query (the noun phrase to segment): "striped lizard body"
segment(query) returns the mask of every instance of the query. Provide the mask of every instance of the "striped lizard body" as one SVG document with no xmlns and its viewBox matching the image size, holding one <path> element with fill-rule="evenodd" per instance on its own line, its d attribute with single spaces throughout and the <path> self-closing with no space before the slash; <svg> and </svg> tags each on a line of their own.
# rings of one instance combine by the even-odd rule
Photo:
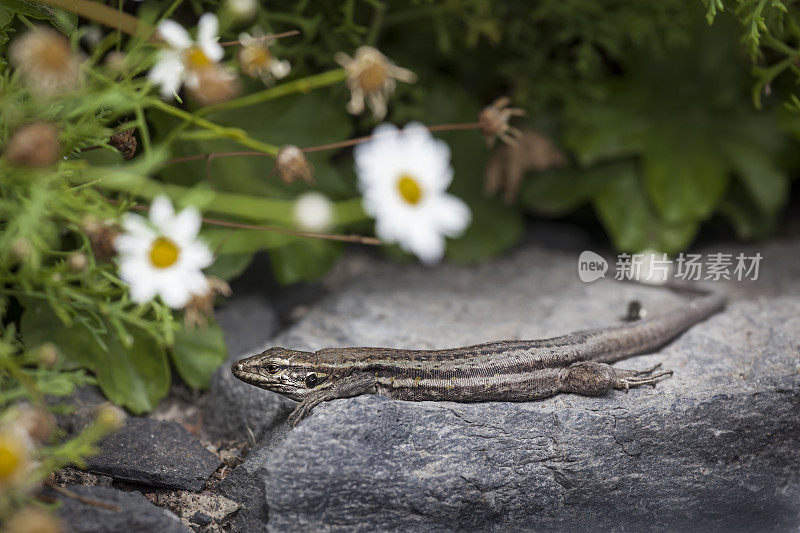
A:
<svg viewBox="0 0 800 533">
<path fill-rule="evenodd" d="M 704 293 L 682 307 L 651 318 L 621 325 L 577 332 L 544 340 L 510 340 L 442 350 L 413 350 L 359 347 L 347 348 L 327 348 L 312 353 L 276 347 L 235 363 L 231 370 L 237 378 L 256 386 L 282 394 L 300 402 L 288 421 L 293 426 L 321 401 L 367 394 L 378 394 L 399 400 L 475 402 L 490 401 L 529 401 L 548 397 L 561 392 L 595 395 L 604 394 L 614 388 L 621 389 L 653 384 L 661 377 L 671 375 L 671 371 L 655 372 L 658 366 L 640 371 L 613 368 L 610 363 L 651 351 L 663 345 L 690 327 L 722 309 L 725 303 L 724 297 L 714 293 Z"/>
</svg>

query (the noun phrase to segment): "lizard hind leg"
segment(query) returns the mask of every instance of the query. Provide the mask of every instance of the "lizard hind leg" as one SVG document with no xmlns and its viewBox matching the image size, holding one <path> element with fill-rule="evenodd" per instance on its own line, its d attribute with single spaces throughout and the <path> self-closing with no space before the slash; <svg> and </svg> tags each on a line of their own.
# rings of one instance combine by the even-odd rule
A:
<svg viewBox="0 0 800 533">
<path fill-rule="evenodd" d="M 627 390 L 631 388 L 646 385 L 654 385 L 661 378 L 672 375 L 672 370 L 654 372 L 660 368 L 660 364 L 643 370 L 637 370 L 617 369 L 608 364 L 591 361 L 584 361 L 573 364 L 564 371 L 560 377 L 561 384 L 560 391 L 595 396 L 605 394 L 613 389 Z"/>
</svg>

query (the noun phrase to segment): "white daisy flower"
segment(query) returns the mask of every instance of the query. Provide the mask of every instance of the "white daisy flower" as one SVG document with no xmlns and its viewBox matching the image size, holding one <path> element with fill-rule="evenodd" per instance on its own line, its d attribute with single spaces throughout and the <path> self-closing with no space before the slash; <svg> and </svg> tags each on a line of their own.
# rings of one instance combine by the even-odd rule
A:
<svg viewBox="0 0 800 533">
<path fill-rule="evenodd" d="M 185 83 L 188 87 L 196 89 L 200 85 L 201 75 L 205 69 L 212 67 L 223 58 L 224 52 L 222 47 L 218 43 L 218 20 L 214 14 L 206 13 L 199 18 L 198 25 L 197 41 L 193 41 L 187 31 L 175 21 L 169 20 L 162 21 L 158 26 L 158 33 L 167 43 L 168 47 L 160 51 L 158 62 L 149 72 L 148 77 L 151 81 L 160 86 L 162 96 L 166 98 L 172 96 L 179 91 L 181 85 Z"/>
<path fill-rule="evenodd" d="M 435 139 L 421 123 L 411 123 L 401 131 L 391 124 L 380 125 L 374 131 L 372 140 L 356 147 L 354 154 L 360 189 L 363 195 L 363 205 L 366 212 L 376 219 L 376 235 L 386 242 L 396 242 L 405 250 L 413 253 L 426 263 L 434 263 L 442 258 L 445 248 L 445 237 L 458 237 L 472 220 L 470 210 L 462 200 L 445 192 L 452 180 L 453 171 L 450 165 L 450 150 L 445 142 Z"/>
<path fill-rule="evenodd" d="M 176 214 L 169 199 L 160 195 L 151 204 L 149 222 L 141 216 L 129 213 L 123 218 L 124 233 L 115 239 L 114 244 L 120 256 L 119 271 L 121 279 L 129 285 L 131 298 L 141 304 L 159 295 L 168 306 L 174 308 L 183 308 L 193 296 L 201 296 L 210 292 L 209 284 L 201 269 L 210 266 L 214 260 L 207 245 L 196 239 L 201 225 L 200 213 L 195 208 L 186 208 Z"/>
</svg>

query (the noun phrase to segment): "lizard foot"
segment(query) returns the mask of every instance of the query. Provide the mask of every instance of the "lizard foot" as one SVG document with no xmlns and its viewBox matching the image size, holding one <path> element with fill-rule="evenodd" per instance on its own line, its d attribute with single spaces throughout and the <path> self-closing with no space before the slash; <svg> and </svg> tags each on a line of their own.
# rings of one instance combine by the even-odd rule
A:
<svg viewBox="0 0 800 533">
<path fill-rule="evenodd" d="M 627 392 L 630 388 L 647 385 L 654 386 L 662 378 L 674 375 L 672 370 L 666 370 L 655 373 L 654 372 L 661 367 L 661 362 L 651 367 L 641 370 L 614 369 L 617 378 L 614 384 L 614 388 L 625 390 Z"/>
</svg>

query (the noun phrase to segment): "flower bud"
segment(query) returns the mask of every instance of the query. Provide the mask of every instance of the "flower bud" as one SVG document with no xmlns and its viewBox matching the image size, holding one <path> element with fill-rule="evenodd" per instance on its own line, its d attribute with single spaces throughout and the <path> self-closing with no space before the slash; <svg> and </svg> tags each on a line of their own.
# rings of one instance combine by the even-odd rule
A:
<svg viewBox="0 0 800 533">
<path fill-rule="evenodd" d="M 40 365 L 51 370 L 56 365 L 61 355 L 55 344 L 49 342 L 41 345 L 36 349 L 36 353 L 37 359 Z"/>
<path fill-rule="evenodd" d="M 300 196 L 297 200 L 294 207 L 294 220 L 299 228 L 306 231 L 317 232 L 323 232 L 329 230 L 332 225 L 334 212 L 332 202 L 323 194 L 316 192 L 309 192 Z"/>
<path fill-rule="evenodd" d="M 110 403 L 105 403 L 96 408 L 95 421 L 102 429 L 109 432 L 114 431 L 122 427 L 125 423 L 126 415 L 122 409 Z"/>
<path fill-rule="evenodd" d="M 280 178 L 284 183 L 289 184 L 298 179 L 302 179 L 309 184 L 313 184 L 313 168 L 303 153 L 297 146 L 291 145 L 285 145 L 279 151 L 276 158 L 276 166 L 277 172 Z"/>
<path fill-rule="evenodd" d="M 85 254 L 81 252 L 73 252 L 68 256 L 67 263 L 70 269 L 76 272 L 81 272 L 85 271 L 88 265 L 88 260 Z"/>
</svg>

